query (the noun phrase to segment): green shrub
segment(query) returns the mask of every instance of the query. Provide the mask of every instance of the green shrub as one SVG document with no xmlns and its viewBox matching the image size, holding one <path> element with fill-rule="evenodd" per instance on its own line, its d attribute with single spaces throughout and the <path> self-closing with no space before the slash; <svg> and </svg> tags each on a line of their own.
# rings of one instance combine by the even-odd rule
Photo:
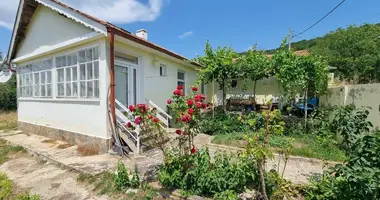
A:
<svg viewBox="0 0 380 200">
<path fill-rule="evenodd" d="M 338 109 L 334 117 L 332 122 L 331 127 L 334 132 L 342 137 L 342 143 L 343 147 L 347 150 L 351 149 L 351 147 L 356 141 L 358 137 L 362 134 L 369 133 L 371 126 L 372 128 L 372 123 L 367 120 L 369 113 L 368 108 L 364 107 L 356 109 L 355 106 L 349 105 L 350 106 L 345 106 Z"/>
<path fill-rule="evenodd" d="M 200 120 L 199 125 L 199 131 L 203 133 L 211 135 L 218 134 L 224 134 L 236 132 L 243 132 L 248 130 L 249 126 L 242 124 L 242 122 L 238 120 L 238 119 L 240 115 L 231 113 L 227 114 L 226 114 L 222 112 L 215 113 L 215 117 L 212 116 L 212 114 L 207 114 L 203 116 L 202 120 Z"/>
<path fill-rule="evenodd" d="M 158 179 L 165 188 L 172 189 L 179 189 L 191 192 L 198 195 L 212 196 L 216 194 L 227 190 L 231 190 L 238 193 L 243 191 L 245 186 L 257 183 L 258 173 L 256 169 L 256 165 L 254 160 L 243 155 L 229 154 L 217 152 L 214 157 L 214 162 L 212 162 L 208 149 L 202 149 L 194 154 L 185 156 L 177 156 L 177 154 L 168 154 L 167 161 L 160 169 L 158 173 Z"/>
<path fill-rule="evenodd" d="M 238 195 L 235 191 L 231 190 L 227 190 L 219 193 L 216 193 L 214 196 L 214 200 L 239 200 Z"/>
<path fill-rule="evenodd" d="M 6 83 L 0 83 L 0 110 L 16 110 L 17 108 L 17 92 L 16 87 L 17 89 L 16 80 L 16 76 L 14 76 Z"/>
<path fill-rule="evenodd" d="M 314 200 L 325 199 L 329 200 L 342 199 L 380 199 L 380 154 L 378 153 L 380 150 L 380 130 L 376 133 L 366 135 L 357 140 L 351 147 L 350 151 L 351 153 L 349 159 L 344 164 L 339 164 L 332 168 L 320 178 L 311 179 L 310 186 L 306 191 L 306 199 Z"/>
<path fill-rule="evenodd" d="M 117 189 L 120 190 L 125 189 L 130 187 L 135 188 L 139 187 L 140 183 L 140 179 L 138 174 L 137 172 L 131 173 L 129 173 L 122 161 L 119 161 L 118 163 L 116 175 L 115 180 L 115 184 Z"/>
</svg>

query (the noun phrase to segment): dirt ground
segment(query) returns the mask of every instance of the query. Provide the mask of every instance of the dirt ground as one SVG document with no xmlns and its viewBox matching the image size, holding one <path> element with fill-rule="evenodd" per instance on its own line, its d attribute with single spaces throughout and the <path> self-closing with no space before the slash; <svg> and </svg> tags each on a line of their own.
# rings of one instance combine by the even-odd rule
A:
<svg viewBox="0 0 380 200">
<path fill-rule="evenodd" d="M 0 171 L 6 173 L 8 176 L 18 187 L 30 189 L 31 194 L 37 194 L 41 195 L 42 199 L 50 200 L 88 200 L 86 199 L 95 200 L 102 200 L 108 198 L 105 196 L 96 196 L 88 186 L 79 184 L 76 180 L 78 175 L 77 173 L 61 169 L 51 164 L 44 162 L 32 157 L 28 154 L 24 154 L 24 155 L 12 158 L 0 166 Z"/>
</svg>

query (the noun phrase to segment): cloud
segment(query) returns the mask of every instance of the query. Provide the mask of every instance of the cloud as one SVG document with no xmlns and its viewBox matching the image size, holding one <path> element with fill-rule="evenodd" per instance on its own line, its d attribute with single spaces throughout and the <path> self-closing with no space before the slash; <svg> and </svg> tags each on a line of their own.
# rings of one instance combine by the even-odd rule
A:
<svg viewBox="0 0 380 200">
<path fill-rule="evenodd" d="M 114 23 L 120 24 L 124 24 L 136 22 L 142 22 L 153 21 L 159 17 L 162 9 L 165 3 L 169 3 L 171 0 L 150 0 L 144 4 L 140 0 L 73 0 L 61 0 L 62 2 L 67 4 L 81 11 L 96 17 L 102 20 L 108 21 Z M 18 2 L 17 0 L 0 0 L 0 26 L 10 29 L 12 28 L 17 10 Z"/>
<path fill-rule="evenodd" d="M 182 39 L 186 37 L 188 37 L 192 35 L 193 35 L 193 31 L 188 31 L 178 36 L 178 38 Z"/>
</svg>

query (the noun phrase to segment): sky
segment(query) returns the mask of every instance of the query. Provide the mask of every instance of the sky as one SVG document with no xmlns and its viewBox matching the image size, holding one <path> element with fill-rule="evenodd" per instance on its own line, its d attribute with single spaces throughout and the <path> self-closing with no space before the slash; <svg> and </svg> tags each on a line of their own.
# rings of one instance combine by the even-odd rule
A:
<svg viewBox="0 0 380 200">
<path fill-rule="evenodd" d="M 233 1 L 221 0 L 61 0 L 75 8 L 120 26 L 133 33 L 137 30 L 143 28 L 147 30 L 149 40 L 164 47 L 192 59 L 198 55 L 202 55 L 207 39 L 214 48 L 220 46 L 231 46 L 238 52 L 243 52 L 256 44 L 258 49 L 263 50 L 277 48 L 291 27 L 295 34 L 304 30 L 318 20 L 338 4 L 342 0 L 237 0 Z M 343 4 L 323 21 L 307 32 L 293 39 L 295 41 L 321 36 L 340 27 L 344 28 L 350 25 L 360 25 L 364 23 L 380 23 L 380 0 L 346 0 Z M 7 53 L 18 4 L 18 0 L 0 0 L 0 52 Z"/>
</svg>

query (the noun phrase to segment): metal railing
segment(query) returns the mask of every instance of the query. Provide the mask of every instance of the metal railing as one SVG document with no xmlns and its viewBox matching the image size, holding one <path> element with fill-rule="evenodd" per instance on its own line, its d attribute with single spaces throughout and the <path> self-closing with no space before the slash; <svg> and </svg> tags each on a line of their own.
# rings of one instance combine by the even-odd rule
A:
<svg viewBox="0 0 380 200">
<path fill-rule="evenodd" d="M 132 137 L 129 137 L 136 141 L 136 154 L 139 155 L 140 151 L 140 129 L 138 125 L 134 124 L 133 116 L 129 109 L 124 106 L 121 102 L 116 99 L 115 98 L 115 102 L 117 106 L 115 106 L 115 112 L 117 120 L 117 124 L 126 132 Z M 126 127 L 126 123 L 127 123 L 129 122 L 135 126 L 136 127 L 135 130 L 134 129 L 135 134 L 130 130 Z M 125 114 L 126 112 L 126 116 Z"/>
<path fill-rule="evenodd" d="M 169 128 L 169 120 L 173 118 L 172 117 L 156 104 L 152 101 L 146 98 L 145 99 L 146 101 L 148 106 L 151 108 L 156 108 L 156 117 L 167 127 L 162 127 L 165 128 Z"/>
</svg>

